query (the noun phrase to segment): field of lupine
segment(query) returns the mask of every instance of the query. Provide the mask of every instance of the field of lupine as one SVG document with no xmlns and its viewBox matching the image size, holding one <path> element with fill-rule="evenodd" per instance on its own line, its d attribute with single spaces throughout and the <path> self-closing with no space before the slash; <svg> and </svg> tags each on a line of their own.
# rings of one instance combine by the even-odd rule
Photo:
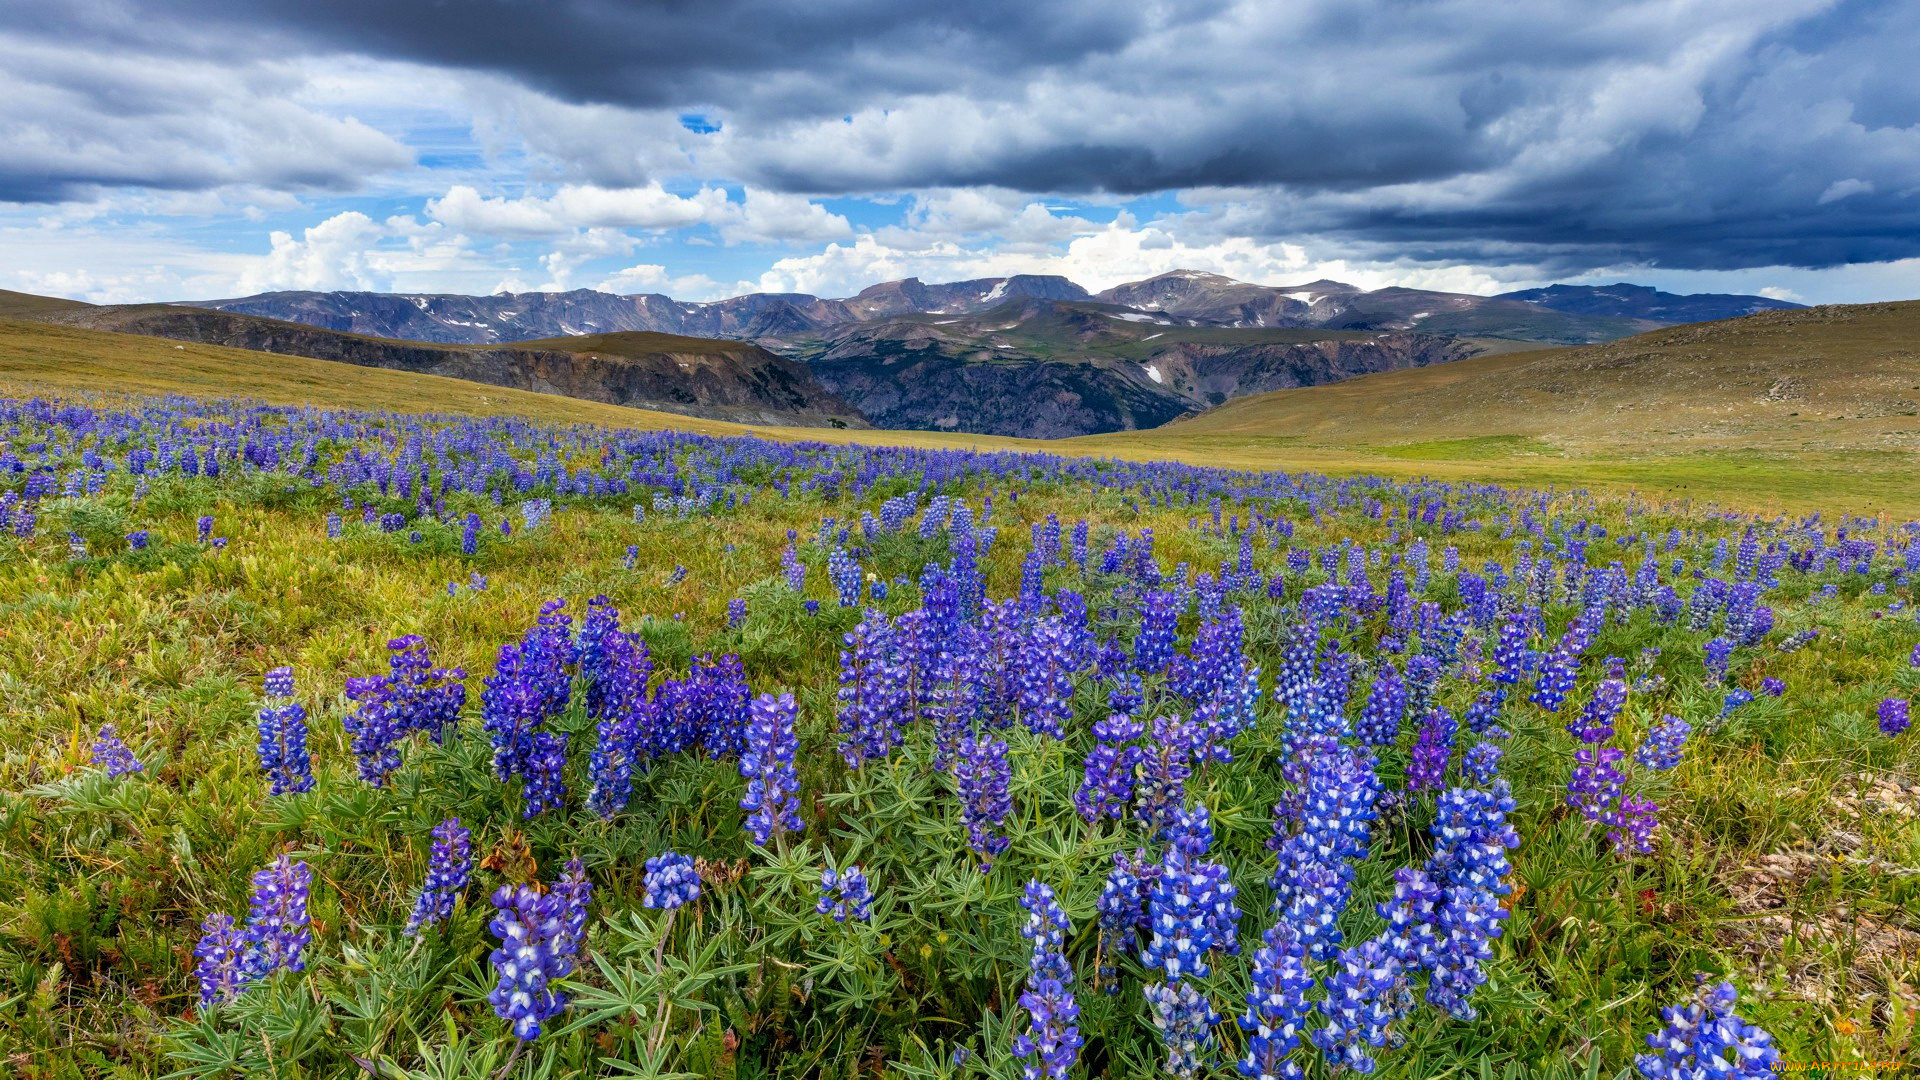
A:
<svg viewBox="0 0 1920 1080">
<path fill-rule="evenodd" d="M 15 1077 L 842 1077 L 1731 1076 L 1912 1055 L 1920 968 L 1920 786 L 1908 702 L 1920 686 L 1920 524 L 1838 517 L 1775 518 L 1627 497 L 940 450 L 833 446 L 173 399 L 129 406 L 0 400 L 0 1063 Z"/>
</svg>

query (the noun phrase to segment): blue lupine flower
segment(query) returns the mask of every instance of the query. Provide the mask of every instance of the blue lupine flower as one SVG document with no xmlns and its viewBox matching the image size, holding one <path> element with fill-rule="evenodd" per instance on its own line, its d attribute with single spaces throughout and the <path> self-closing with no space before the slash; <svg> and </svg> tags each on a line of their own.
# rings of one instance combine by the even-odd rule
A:
<svg viewBox="0 0 1920 1080">
<path fill-rule="evenodd" d="M 304 862 L 296 862 L 284 853 L 252 877 L 253 890 L 246 932 L 246 951 L 241 965 L 249 981 L 261 978 L 281 969 L 297 972 L 304 969 L 304 949 L 312 941 L 308 907 L 312 869 Z"/>
<path fill-rule="evenodd" d="M 1784 694 L 1786 687 L 1784 682 L 1776 677 L 1769 676 L 1762 679 L 1761 692 L 1772 697 L 1780 697 Z"/>
<path fill-rule="evenodd" d="M 1103 817 L 1119 819 L 1132 799 L 1136 773 L 1146 754 L 1135 742 L 1144 732 L 1144 725 L 1124 714 L 1114 714 L 1094 723 L 1092 732 L 1097 742 L 1085 759 L 1082 784 L 1074 796 L 1075 807 L 1089 825 Z"/>
<path fill-rule="evenodd" d="M 1276 810 L 1275 835 L 1268 845 L 1278 853 L 1277 870 L 1270 884 L 1274 892 L 1273 910 L 1297 930 L 1315 960 L 1326 960 L 1341 938 L 1337 923 L 1350 898 L 1354 861 L 1367 854 L 1379 788 L 1371 752 L 1337 745 L 1310 753 L 1304 761 L 1298 812 L 1294 817 Z"/>
<path fill-rule="evenodd" d="M 1628 689 L 1623 679 L 1610 677 L 1600 683 L 1579 716 L 1567 726 L 1567 730 L 1582 742 L 1593 744 L 1605 742 L 1614 734 L 1614 723 L 1626 701 Z"/>
<path fill-rule="evenodd" d="M 1647 1080 L 1727 1080 L 1773 1076 L 1780 1057 L 1769 1033 L 1745 1021 L 1733 1011 L 1738 995 L 1731 983 L 1723 982 L 1711 987 L 1702 986 L 1692 1002 L 1664 1007 L 1660 1012 L 1665 1028 L 1646 1037 L 1647 1045 L 1655 1052 L 1636 1056 L 1635 1068 Z"/>
<path fill-rule="evenodd" d="M 570 935 L 566 895 L 556 890 L 543 893 L 528 885 L 509 885 L 498 888 L 490 899 L 497 912 L 488 927 L 501 944 L 489 956 L 497 975 L 497 985 L 487 998 L 501 1018 L 509 1023 L 514 1036 L 523 1041 L 535 1041 L 542 1033 L 542 1025 L 565 1009 L 567 998 L 551 985 L 571 972 L 579 940 Z"/>
<path fill-rule="evenodd" d="M 1151 737 L 1145 748 L 1140 775 L 1135 794 L 1142 821 L 1158 828 L 1185 802 L 1185 782 L 1192 774 L 1192 763 L 1202 735 L 1199 725 L 1177 716 L 1163 715 L 1152 721 Z"/>
<path fill-rule="evenodd" d="M 1068 627 L 1064 619 L 1057 616 L 1035 621 L 1022 636 L 1014 654 L 1015 693 L 1019 718 L 1029 731 L 1056 739 L 1065 737 L 1065 725 L 1072 717 L 1070 701 L 1076 664 Z"/>
<path fill-rule="evenodd" d="M 1070 922 L 1058 904 L 1051 888 L 1037 881 L 1028 882 L 1021 903 L 1030 915 L 1020 932 L 1032 945 L 1029 976 L 1020 1004 L 1029 1014 L 1029 1031 L 1013 1040 L 1013 1055 L 1024 1060 L 1024 1080 L 1062 1080 L 1070 1072 L 1083 1041 L 1074 1023 L 1080 1011 L 1068 988 L 1073 980 L 1072 969 L 1061 950 L 1072 931 Z"/>
<path fill-rule="evenodd" d="M 1388 746 L 1396 740 L 1405 715 L 1407 699 L 1405 684 L 1396 668 L 1390 663 L 1384 666 L 1375 678 L 1359 719 L 1355 725 L 1354 735 L 1370 746 Z"/>
<path fill-rule="evenodd" d="M 593 887 L 585 871 L 584 864 L 577 856 L 565 863 L 561 879 L 553 883 L 552 890 L 562 901 L 562 913 L 568 935 L 577 943 L 585 942 L 585 930 L 589 917 Z"/>
<path fill-rule="evenodd" d="M 433 828 L 428 870 L 404 931 L 407 936 L 417 936 L 425 927 L 450 917 L 458 897 L 470 882 L 473 866 L 470 832 L 456 816 Z"/>
<path fill-rule="evenodd" d="M 905 739 L 902 724 L 908 690 L 909 671 L 896 657 L 896 634 L 885 613 L 870 610 L 852 632 L 844 636 L 840 660 L 838 726 L 844 737 L 839 749 L 850 768 L 859 768 L 867 759 L 884 758 Z"/>
<path fill-rule="evenodd" d="M 1283 919 L 1273 924 L 1265 933 L 1263 947 L 1253 953 L 1246 1012 L 1236 1019 L 1248 1036 L 1246 1054 L 1237 1064 L 1241 1074 L 1254 1080 L 1293 1080 L 1304 1075 L 1301 1065 L 1290 1060 L 1291 1052 L 1301 1044 L 1306 1022 L 1315 1009 L 1306 999 L 1316 980 L 1307 966 L 1307 947 L 1294 928 Z"/>
<path fill-rule="evenodd" d="M 1394 998 L 1404 985 L 1405 975 L 1400 962 L 1387 951 L 1380 939 L 1372 939 L 1341 951 L 1334 971 L 1326 980 L 1326 997 L 1318 1006 L 1327 1023 L 1309 1033 L 1315 1045 L 1327 1055 L 1332 1066 L 1365 1074 L 1373 1072 L 1375 1063 L 1368 1049 L 1386 1046 L 1391 1022 L 1398 1016 Z"/>
<path fill-rule="evenodd" d="M 1433 708 L 1426 714 L 1410 756 L 1406 777 L 1407 790 L 1411 793 L 1426 790 L 1436 790 L 1442 786 L 1448 769 L 1457 723 L 1452 713 L 1444 708 Z"/>
<path fill-rule="evenodd" d="M 1189 981 L 1145 985 L 1142 994 L 1150 1008 L 1152 1022 L 1160 1034 L 1168 1053 L 1166 1071 L 1179 1080 L 1192 1080 L 1202 1066 L 1201 1054 L 1214 1043 L 1211 1028 L 1222 1019 L 1201 991 Z"/>
<path fill-rule="evenodd" d="M 1909 702 L 1905 699 L 1888 698 L 1882 701 L 1878 708 L 1878 725 L 1881 732 L 1888 737 L 1895 737 L 1906 731 L 1910 724 L 1910 713 Z"/>
<path fill-rule="evenodd" d="M 144 766 L 120 738 L 114 725 L 110 723 L 101 727 L 90 749 L 91 761 L 94 766 L 103 770 L 108 777 L 115 778 L 144 771 Z"/>
<path fill-rule="evenodd" d="M 1666 770 L 1677 766 L 1682 758 L 1685 744 L 1691 732 L 1691 724 L 1677 716 L 1667 715 L 1650 727 L 1642 744 L 1635 752 L 1636 761 L 1643 766 L 1655 770 Z"/>
<path fill-rule="evenodd" d="M 1158 866 L 1146 862 L 1141 854 L 1130 858 L 1125 852 L 1114 852 L 1114 868 L 1108 874 L 1096 903 L 1097 920 L 1099 925 L 1101 965 L 1098 974 L 1107 994 L 1117 993 L 1115 957 L 1132 952 L 1138 947 L 1137 932 L 1149 925 L 1146 906 L 1149 883 L 1158 873 Z"/>
<path fill-rule="evenodd" d="M 137 551 L 148 549 L 150 541 L 150 534 L 148 530 L 136 530 L 125 535 L 130 550 Z"/>
<path fill-rule="evenodd" d="M 739 773 L 749 781 L 747 793 L 739 805 L 750 813 L 745 824 L 755 843 L 762 846 L 778 841 L 787 832 L 804 828 L 798 813 L 798 781 L 793 759 L 799 745 L 794 731 L 795 703 L 791 692 L 776 696 L 764 694 L 752 701 L 746 751 L 740 758 Z"/>
<path fill-rule="evenodd" d="M 698 898 L 701 892 L 700 880 L 693 858 L 670 851 L 664 851 L 659 855 L 651 857 L 645 863 L 643 906 L 652 909 L 673 910 Z"/>
<path fill-rule="evenodd" d="M 726 625 L 730 628 L 737 628 L 743 625 L 747 615 L 747 601 L 742 597 L 735 597 L 729 600 L 726 613 Z"/>
<path fill-rule="evenodd" d="M 1704 663 L 1708 674 L 1716 681 L 1722 681 L 1727 677 L 1731 655 L 1735 643 L 1729 638 L 1719 637 L 1708 641 L 1704 647 Z"/>
<path fill-rule="evenodd" d="M 1491 956 L 1491 940 L 1498 937 L 1508 913 L 1499 902 L 1512 889 L 1503 881 L 1512 868 L 1504 852 L 1518 846 L 1519 838 L 1507 820 L 1515 805 L 1505 780 L 1497 780 L 1489 790 L 1454 788 L 1441 794 L 1431 832 L 1436 843 L 1425 873 L 1440 894 L 1433 918 L 1434 942 L 1424 961 L 1430 973 L 1427 1001 L 1459 1018 L 1471 1020 L 1475 1014 L 1469 1000 L 1486 978 L 1481 963 Z M 1411 901 L 1426 884 L 1409 878 L 1407 895 Z M 1396 945 L 1396 927 L 1390 927 L 1385 940 Z"/>
<path fill-rule="evenodd" d="M 1624 751 L 1610 746 L 1583 747 L 1575 753 L 1576 765 L 1569 779 L 1567 801 L 1568 805 L 1578 810 L 1591 821 L 1600 821 L 1617 802 L 1624 786 L 1624 777 L 1613 765 L 1624 756 Z"/>
<path fill-rule="evenodd" d="M 1165 591 L 1151 591 L 1145 595 L 1140 628 L 1134 642 L 1134 669 L 1142 674 L 1149 675 L 1161 673 L 1174 658 L 1174 636 L 1179 613 L 1175 607 L 1173 594 Z"/>
<path fill-rule="evenodd" d="M 196 960 L 195 975 L 199 989 L 199 1007 L 204 1010 L 235 1000 L 248 982 L 242 966 L 246 942 L 244 933 L 230 914 L 216 913 L 207 917 L 202 924 L 202 934 L 193 952 Z"/>
<path fill-rule="evenodd" d="M 1499 768 L 1504 752 L 1499 743 L 1492 741 L 1480 741 L 1469 749 L 1462 757 L 1462 771 L 1467 780 L 1476 787 L 1490 785 L 1499 775 Z"/>
<path fill-rule="evenodd" d="M 307 744 L 308 732 L 304 707 L 291 699 L 294 691 L 292 667 L 278 667 L 267 672 L 264 681 L 265 694 L 271 700 L 257 713 L 258 727 L 257 752 L 262 770 L 270 777 L 270 795 L 309 792 L 314 785 L 311 769 L 311 758 Z"/>
<path fill-rule="evenodd" d="M 849 917 L 864 922 L 871 919 L 872 897 L 868 880 L 860 866 L 854 865 L 838 872 L 830 867 L 823 870 L 820 881 L 820 898 L 815 906 L 818 914 L 830 914 L 835 922 L 845 922 Z"/>
<path fill-rule="evenodd" d="M 1235 902 L 1237 890 L 1220 864 L 1199 862 L 1187 852 L 1175 846 L 1168 851 L 1148 895 L 1150 938 L 1141 955 L 1144 966 L 1164 972 L 1170 983 L 1192 976 L 1204 979 L 1211 971 L 1206 955 L 1215 949 L 1237 951 L 1236 929 L 1240 912 Z"/>
<path fill-rule="evenodd" d="M 843 548 L 837 547 L 830 553 L 827 566 L 829 579 L 836 591 L 840 607 L 853 607 L 858 605 L 863 577 L 861 567 Z"/>
<path fill-rule="evenodd" d="M 567 795 L 563 774 L 566 763 L 566 752 L 569 736 L 564 733 L 541 731 L 532 736 L 524 765 L 523 817 L 530 819 L 564 804 Z"/>
<path fill-rule="evenodd" d="M 1007 849 L 1011 841 L 998 829 L 1012 806 L 1008 788 L 1012 770 L 1006 756 L 1007 743 L 990 737 L 968 736 L 961 741 L 953 768 L 963 821 L 967 829 L 970 847 L 980 857 L 982 873 L 990 871 L 993 858 Z"/>
</svg>

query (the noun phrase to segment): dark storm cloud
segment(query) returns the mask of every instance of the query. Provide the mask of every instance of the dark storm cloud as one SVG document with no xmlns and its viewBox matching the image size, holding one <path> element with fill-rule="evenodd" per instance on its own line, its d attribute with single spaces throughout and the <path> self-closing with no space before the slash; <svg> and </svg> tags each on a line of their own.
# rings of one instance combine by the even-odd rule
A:
<svg viewBox="0 0 1920 1080">
<path fill-rule="evenodd" d="M 1201 189 L 1195 221 L 1237 235 L 1279 239 L 1325 238 L 1349 249 L 1428 261 L 1551 264 L 1567 270 L 1633 260 L 1684 268 L 1830 264 L 1920 256 L 1920 90 L 1909 69 L 1920 40 L 1920 5 L 1902 0 L 1531 0 L 1297 0 L 1289 3 L 1115 4 L 1099 0 L 902 4 L 893 0 L 526 3 L 503 0 L 151 0 L 134 7 L 96 3 L 31 6 L 10 22 L 18 40 L 82 41 L 120 57 L 372 57 L 483 75 L 495 93 L 561 104 L 495 103 L 530 147 L 574 180 L 623 185 L 658 178 L 664 159 L 604 146 L 610 129 L 606 109 L 667 118 L 695 110 L 721 127 L 693 139 L 699 177 L 823 195 L 986 185 L 1026 192 L 1140 194 Z M 0 194 L 57 190 L 60 171 L 0 165 Z M 138 183 L 138 154 L 109 169 L 66 169 L 89 183 Z M 222 178 L 256 168 L 240 143 L 200 170 Z M 86 108 L 67 110 L 74 131 L 88 131 Z"/>
</svg>

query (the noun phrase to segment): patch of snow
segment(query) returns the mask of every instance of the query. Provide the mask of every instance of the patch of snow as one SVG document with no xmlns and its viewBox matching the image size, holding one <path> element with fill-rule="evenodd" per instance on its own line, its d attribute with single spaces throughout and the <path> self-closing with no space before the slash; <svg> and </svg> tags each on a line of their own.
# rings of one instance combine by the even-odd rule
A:
<svg viewBox="0 0 1920 1080">
<path fill-rule="evenodd" d="M 1005 295 L 1006 282 L 1003 280 L 994 285 L 992 289 L 982 297 L 982 302 L 990 302 Z"/>
<path fill-rule="evenodd" d="M 442 319 L 443 324 L 479 328 L 490 328 L 490 324 L 483 322 L 473 322 L 449 319 Z"/>
<path fill-rule="evenodd" d="M 958 319 L 948 319 L 946 320 L 939 320 L 935 321 L 934 325 L 950 325 L 962 321 Z"/>
<path fill-rule="evenodd" d="M 1164 332 L 1154 334 L 1140 340 L 1143 341 L 1150 341 L 1164 336 Z"/>
<path fill-rule="evenodd" d="M 1124 321 L 1140 323 L 1149 323 L 1159 325 L 1168 325 L 1165 321 L 1146 314 L 1128 312 L 1111 314 L 1110 317 Z"/>
<path fill-rule="evenodd" d="M 407 298 L 421 311 L 424 312 L 428 309 L 429 304 L 425 297 L 417 296 Z"/>
<path fill-rule="evenodd" d="M 993 348 L 1004 350 L 1011 350 L 1015 347 L 1009 345 L 1001 344 L 996 344 Z"/>
<path fill-rule="evenodd" d="M 1155 364 L 1148 364 L 1144 366 L 1145 374 L 1157 384 L 1165 384 L 1165 377 Z"/>
<path fill-rule="evenodd" d="M 1311 304 L 1315 301 L 1314 294 L 1309 291 L 1301 290 L 1280 293 L 1282 296 L 1291 299 L 1304 303 Z"/>
<path fill-rule="evenodd" d="M 1422 320 L 1430 316 L 1432 312 L 1423 311 L 1414 314 L 1410 317 L 1414 321 Z"/>
</svg>

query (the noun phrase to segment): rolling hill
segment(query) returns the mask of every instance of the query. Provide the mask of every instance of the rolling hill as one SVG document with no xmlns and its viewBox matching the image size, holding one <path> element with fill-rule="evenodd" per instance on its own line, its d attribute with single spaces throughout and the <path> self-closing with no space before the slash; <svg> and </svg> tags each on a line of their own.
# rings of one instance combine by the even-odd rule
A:
<svg viewBox="0 0 1920 1080">
<path fill-rule="evenodd" d="M 622 333 L 488 346 L 457 346 L 391 340 L 319 329 L 305 324 L 202 308 L 167 305 L 58 308 L 33 317 L 63 325 L 456 378 L 490 385 L 572 397 L 605 404 L 654 409 L 735 422 L 835 425 L 863 425 L 858 412 L 823 388 L 806 368 L 751 344 L 648 333 Z"/>
<path fill-rule="evenodd" d="M 1477 357 L 1442 367 L 1384 373 L 1332 385 L 1251 396 L 1167 428 L 1168 435 L 1231 435 L 1323 440 L 1347 446 L 1407 442 L 1410 432 L 1425 440 L 1521 436 L 1569 447 L 1645 446 L 1789 450 L 1851 448 L 1913 452 L 1920 442 L 1920 301 L 1783 310 L 1656 331 L 1604 345 Z"/>
</svg>

